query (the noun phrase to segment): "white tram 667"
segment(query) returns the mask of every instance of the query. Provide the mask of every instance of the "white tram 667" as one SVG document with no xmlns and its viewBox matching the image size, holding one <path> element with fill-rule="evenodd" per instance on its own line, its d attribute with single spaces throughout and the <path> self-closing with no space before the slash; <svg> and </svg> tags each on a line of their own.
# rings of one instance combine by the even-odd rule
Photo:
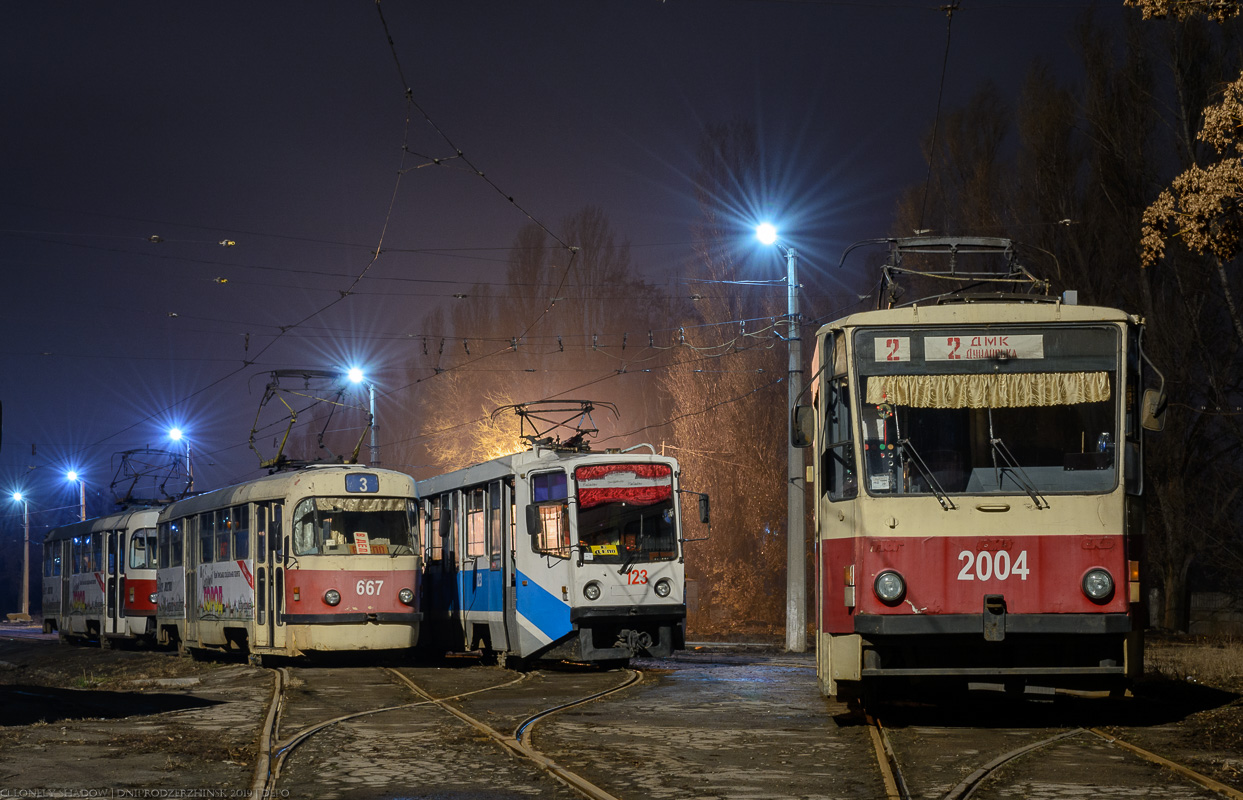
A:
<svg viewBox="0 0 1243 800">
<path fill-rule="evenodd" d="M 427 644 L 444 650 L 481 649 L 519 664 L 531 658 L 564 658 L 575 661 L 621 663 L 640 653 L 661 657 L 683 647 L 685 617 L 683 544 L 678 463 L 672 458 L 634 451 L 593 453 L 536 444 L 532 449 L 419 482 L 424 512 L 427 567 L 425 598 Z M 706 497 L 700 504 L 702 520 L 707 521 Z"/>
<path fill-rule="evenodd" d="M 348 465 L 318 465 L 275 474 L 169 504 L 160 514 L 158 530 L 158 633 L 160 642 L 191 650 L 224 649 L 262 655 L 294 656 L 317 651 L 392 650 L 414 647 L 419 635 L 420 558 L 414 524 L 417 509 L 414 480 L 403 473 Z"/>
<path fill-rule="evenodd" d="M 57 631 L 62 641 L 95 640 L 105 649 L 116 643 L 132 643 L 140 639 L 153 640 L 155 635 L 156 549 L 156 530 L 157 508 L 134 507 L 106 516 L 51 529 L 44 541 L 42 597 L 45 632 Z"/>
<path fill-rule="evenodd" d="M 823 326 L 816 335 L 817 363 L 811 385 L 814 406 L 795 409 L 795 444 L 814 444 L 819 678 L 824 694 L 851 698 L 889 681 L 936 678 L 1019 687 L 1029 685 L 1116 688 L 1141 671 L 1143 615 L 1139 575 L 1142 528 L 1142 429 L 1160 430 L 1161 392 L 1143 392 L 1142 319 L 1112 308 L 1082 306 L 1044 296 L 954 293 L 900 307 L 853 314 Z M 903 272 L 902 255 L 1014 254 L 1008 240 L 893 240 L 886 281 Z M 918 273 L 936 278 L 1030 284 L 1034 280 L 1012 260 L 1009 273 L 968 273 L 952 262 L 950 271 Z"/>
</svg>

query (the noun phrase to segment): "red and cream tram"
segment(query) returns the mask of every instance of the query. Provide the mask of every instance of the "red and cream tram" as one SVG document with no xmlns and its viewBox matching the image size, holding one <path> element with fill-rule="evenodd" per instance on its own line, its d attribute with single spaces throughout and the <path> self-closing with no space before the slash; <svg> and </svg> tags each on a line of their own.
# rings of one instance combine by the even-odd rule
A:
<svg viewBox="0 0 1243 800">
<path fill-rule="evenodd" d="M 414 647 L 419 633 L 420 558 L 415 524 L 417 504 L 413 478 L 399 472 L 351 465 L 317 465 L 271 475 L 173 503 L 160 512 L 158 530 L 158 635 L 161 642 L 192 651 L 212 649 L 238 650 L 259 658 L 264 655 L 294 656 L 317 651 L 394 650 Z"/>
<path fill-rule="evenodd" d="M 852 314 L 819 329 L 812 385 L 813 407 L 795 409 L 795 443 L 813 444 L 818 602 L 817 663 L 823 693 L 850 699 L 894 679 L 949 679 L 957 683 L 1118 689 L 1141 671 L 1143 617 L 1138 574 L 1142 528 L 1142 428 L 1158 429 L 1159 392 L 1142 392 L 1141 319 L 1112 308 L 1083 306 L 1038 295 L 952 295 L 902 307 Z M 906 248 L 922 252 L 1012 252 L 1006 240 L 922 240 L 894 240 L 893 253 L 900 258 Z"/>
<path fill-rule="evenodd" d="M 47 534 L 44 543 L 42 597 L 45 632 L 57 632 L 62 641 L 92 640 L 107 648 L 116 643 L 131 643 L 140 639 L 153 640 L 155 635 L 156 549 L 156 522 L 159 511 L 153 507 L 128 508 L 115 514 L 55 528 Z"/>
</svg>

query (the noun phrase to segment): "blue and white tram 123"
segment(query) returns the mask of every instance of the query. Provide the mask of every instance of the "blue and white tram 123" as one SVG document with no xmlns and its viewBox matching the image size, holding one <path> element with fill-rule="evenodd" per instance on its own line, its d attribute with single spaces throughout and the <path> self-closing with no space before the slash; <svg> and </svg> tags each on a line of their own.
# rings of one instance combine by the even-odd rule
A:
<svg viewBox="0 0 1243 800">
<path fill-rule="evenodd" d="M 55 528 L 48 533 L 44 540 L 42 603 L 45 633 L 57 632 L 62 641 L 96 640 L 104 649 L 118 643 L 132 643 L 139 640 L 153 640 L 155 635 L 156 543 L 155 529 L 159 508 L 144 507 L 128 508 L 110 515 Z"/>
<path fill-rule="evenodd" d="M 296 656 L 319 651 L 396 650 L 414 647 L 419 635 L 420 558 L 415 526 L 417 503 L 413 478 L 399 472 L 345 465 L 317 465 L 275 474 L 173 503 L 159 516 L 158 625 L 160 642 L 192 651 L 214 649 L 241 651 L 253 656 Z"/>
<path fill-rule="evenodd" d="M 684 646 L 685 614 L 683 544 L 678 462 L 653 453 L 568 451 L 541 446 L 419 482 L 426 542 L 425 625 L 429 646 L 447 650 L 480 649 L 519 665 L 537 657 L 600 663 L 621 663 L 637 655 L 665 656 Z M 701 502 L 701 518 L 707 522 L 707 503 Z"/>
</svg>

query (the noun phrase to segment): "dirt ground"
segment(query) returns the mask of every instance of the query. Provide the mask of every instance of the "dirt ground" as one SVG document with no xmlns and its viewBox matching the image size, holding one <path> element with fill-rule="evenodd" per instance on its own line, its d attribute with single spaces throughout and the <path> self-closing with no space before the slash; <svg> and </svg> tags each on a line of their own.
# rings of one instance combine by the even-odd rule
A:
<svg viewBox="0 0 1243 800">
<path fill-rule="evenodd" d="M 199 662 L 157 650 L 102 650 L 94 646 L 68 646 L 38 635 L 39 627 L 0 623 L 0 791 L 47 789 L 96 790 L 109 787 L 241 790 L 249 788 L 256 752 L 255 738 L 272 692 L 271 673 L 233 660 Z M 1150 637 L 1147 655 L 1149 673 L 1134 686 L 1133 713 L 1113 714 L 1107 731 L 1243 790 L 1243 641 Z"/>
</svg>

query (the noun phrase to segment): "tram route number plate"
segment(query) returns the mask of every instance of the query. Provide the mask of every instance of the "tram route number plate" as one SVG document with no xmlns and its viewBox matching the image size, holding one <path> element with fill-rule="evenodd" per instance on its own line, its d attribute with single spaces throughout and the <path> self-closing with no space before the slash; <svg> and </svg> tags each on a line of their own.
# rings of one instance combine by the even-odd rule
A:
<svg viewBox="0 0 1243 800">
<path fill-rule="evenodd" d="M 379 484 L 378 475 L 367 473 L 351 473 L 346 475 L 345 482 L 345 488 L 348 493 L 377 493 L 379 490 Z"/>
</svg>

